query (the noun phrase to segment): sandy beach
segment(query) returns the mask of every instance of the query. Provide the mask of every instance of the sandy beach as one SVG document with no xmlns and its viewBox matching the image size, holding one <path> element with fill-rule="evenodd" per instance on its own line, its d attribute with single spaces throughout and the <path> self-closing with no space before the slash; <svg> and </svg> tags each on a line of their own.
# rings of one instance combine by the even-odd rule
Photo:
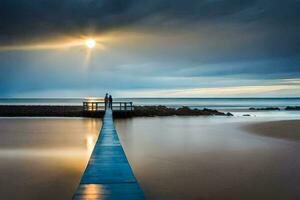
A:
<svg viewBox="0 0 300 200">
<path fill-rule="evenodd" d="M 258 123 L 247 125 L 243 127 L 245 130 L 255 134 L 257 134 L 265 136 L 279 138 L 291 140 L 300 140 L 300 120 L 284 120 L 282 121 L 261 122 Z"/>
</svg>

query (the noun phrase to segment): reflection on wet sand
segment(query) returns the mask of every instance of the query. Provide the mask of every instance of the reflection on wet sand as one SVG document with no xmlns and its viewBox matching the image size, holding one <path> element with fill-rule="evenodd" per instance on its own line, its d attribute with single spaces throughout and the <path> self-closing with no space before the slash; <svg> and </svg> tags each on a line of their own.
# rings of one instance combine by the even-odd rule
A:
<svg viewBox="0 0 300 200">
<path fill-rule="evenodd" d="M 116 124 L 121 141 L 132 167 L 148 199 L 173 199 L 197 199 L 220 200 L 224 199 L 239 200 L 267 199 L 280 200 L 284 199 L 295 200 L 300 199 L 299 185 L 300 181 L 300 158 L 300 142 L 282 140 L 250 134 L 241 129 L 242 125 L 247 124 L 251 119 L 240 120 L 240 118 L 208 117 L 156 117 L 154 118 L 137 118 L 126 120 L 118 120 Z"/>
<path fill-rule="evenodd" d="M 200 117 L 155 117 L 153 118 L 136 118 L 116 121 L 116 126 L 122 144 L 132 168 L 148 199 L 230 199 L 235 200 L 270 199 L 279 200 L 283 199 L 296 200 L 300 199 L 299 185 L 300 181 L 300 162 L 299 158 L 300 150 L 300 142 L 251 134 L 240 128 L 249 123 L 257 123 L 260 119 L 246 118 Z M 1 118 L 0 123 L 0 189 L 1 199 L 31 200 L 40 199 L 70 199 L 76 189 L 98 136 L 102 120 L 96 119 L 40 118 Z M 104 192 L 102 188 L 91 185 L 85 189 L 98 194 Z"/>
<path fill-rule="evenodd" d="M 99 133 L 101 123 L 101 119 L 91 119 L 45 118 L 0 118 L 0 181 L 0 194 L 1 199 L 18 199 L 27 200 L 41 199 L 45 200 L 49 199 L 71 199 L 74 192 L 79 182 L 92 150 Z"/>
</svg>

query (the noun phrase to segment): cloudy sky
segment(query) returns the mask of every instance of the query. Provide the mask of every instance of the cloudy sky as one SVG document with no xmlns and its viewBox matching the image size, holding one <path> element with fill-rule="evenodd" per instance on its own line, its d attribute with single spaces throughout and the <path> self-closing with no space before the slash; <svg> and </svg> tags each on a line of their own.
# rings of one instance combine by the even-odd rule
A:
<svg viewBox="0 0 300 200">
<path fill-rule="evenodd" d="M 25 0 L 0 0 L 0 97 L 70 97 L 101 96 L 108 91 L 119 97 L 300 97 L 300 0 L 184 0 L 39 0 L 33 1 Z M 97 41 L 96 47 L 90 50 L 86 47 L 85 42 L 90 37 Z"/>
</svg>

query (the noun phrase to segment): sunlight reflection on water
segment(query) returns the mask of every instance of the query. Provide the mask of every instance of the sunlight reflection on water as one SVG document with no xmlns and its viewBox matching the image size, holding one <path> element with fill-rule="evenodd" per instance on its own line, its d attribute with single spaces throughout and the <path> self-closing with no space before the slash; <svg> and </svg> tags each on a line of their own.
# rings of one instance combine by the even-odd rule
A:
<svg viewBox="0 0 300 200">
<path fill-rule="evenodd" d="M 94 148 L 96 141 L 96 139 L 94 135 L 87 135 L 86 142 L 87 152 L 90 156 Z"/>
<path fill-rule="evenodd" d="M 0 118 L 0 195 L 1 199 L 22 199 L 26 200 L 41 199 L 45 200 L 49 199 L 71 199 L 73 193 L 77 187 L 98 136 L 101 123 L 101 119 L 63 118 Z M 16 193 L 15 188 L 19 188 Z"/>
</svg>

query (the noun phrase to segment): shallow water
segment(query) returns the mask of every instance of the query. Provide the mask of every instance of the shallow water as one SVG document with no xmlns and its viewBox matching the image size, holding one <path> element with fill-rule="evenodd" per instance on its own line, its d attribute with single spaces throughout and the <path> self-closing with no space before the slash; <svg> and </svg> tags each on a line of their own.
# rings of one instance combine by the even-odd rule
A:
<svg viewBox="0 0 300 200">
<path fill-rule="evenodd" d="M 241 129 L 241 125 L 262 121 L 279 120 L 284 118 L 262 115 L 258 117 L 167 117 L 137 118 L 122 120 L 116 120 L 116 125 L 119 135 L 127 156 L 142 187 L 148 199 L 300 199 L 299 187 L 300 183 L 300 146 L 299 142 L 260 136 L 248 133 Z M 95 119 L 67 118 L 0 118 L 0 199 L 70 199 L 77 186 L 97 137 L 101 124 L 100 120 Z M 294 114 L 292 118 L 300 118 Z"/>
<path fill-rule="evenodd" d="M 78 184 L 97 137 L 101 124 L 100 120 L 93 119 L 41 118 L 0 118 L 0 199 L 13 200 L 18 199 L 27 200 L 54 199 L 58 200 L 71 199 L 72 195 Z"/>
<path fill-rule="evenodd" d="M 117 127 L 122 142 L 136 175 L 149 199 L 250 199 L 300 199 L 300 192 L 299 188 L 300 182 L 300 161 L 299 157 L 300 151 L 300 142 L 269 138 L 247 133 L 240 128 L 244 124 L 255 122 L 257 118 L 192 117 L 156 117 L 154 118 L 139 118 L 117 122 Z"/>
</svg>

